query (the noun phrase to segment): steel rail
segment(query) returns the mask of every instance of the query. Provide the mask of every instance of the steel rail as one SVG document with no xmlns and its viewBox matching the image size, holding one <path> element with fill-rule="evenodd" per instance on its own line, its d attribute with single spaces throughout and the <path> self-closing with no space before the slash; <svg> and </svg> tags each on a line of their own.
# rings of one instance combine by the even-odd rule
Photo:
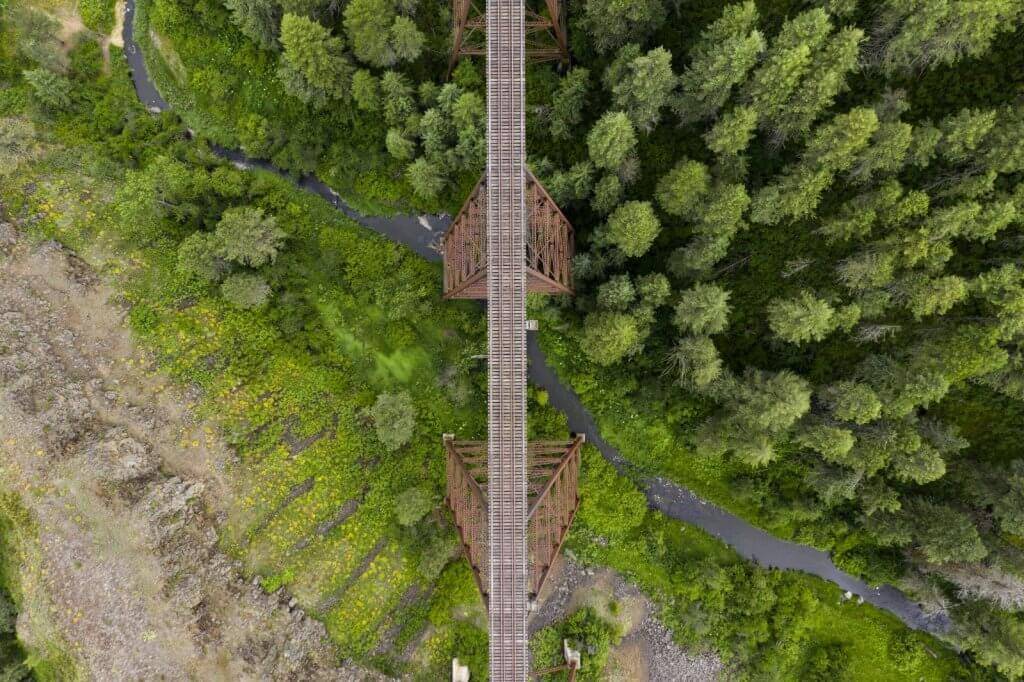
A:
<svg viewBox="0 0 1024 682">
<path fill-rule="evenodd" d="M 524 92 L 525 14 L 523 0 L 487 0 L 487 103 L 488 115 L 487 210 L 488 329 L 489 361 L 488 412 L 489 430 L 488 443 L 489 629 L 490 679 L 496 682 L 525 682 L 529 671 L 528 644 L 526 622 L 528 605 L 526 397 L 526 284 L 525 255 L 526 243 Z"/>
</svg>

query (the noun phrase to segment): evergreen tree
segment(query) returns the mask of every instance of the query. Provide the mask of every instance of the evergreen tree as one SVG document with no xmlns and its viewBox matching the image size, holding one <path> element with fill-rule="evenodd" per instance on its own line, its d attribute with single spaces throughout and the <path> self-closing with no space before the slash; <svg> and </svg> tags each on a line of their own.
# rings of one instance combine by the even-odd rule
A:
<svg viewBox="0 0 1024 682">
<path fill-rule="evenodd" d="M 687 336 L 681 338 L 668 354 L 666 371 L 680 387 L 689 390 L 701 391 L 717 380 L 723 374 L 722 361 L 712 339 L 706 336 Z"/>
<path fill-rule="evenodd" d="M 680 95 L 673 104 L 673 109 L 683 123 L 709 118 L 713 117 L 729 99 L 734 87 L 742 83 L 765 47 L 764 36 L 756 29 L 758 15 L 755 3 L 748 1 L 727 6 L 722 16 L 703 31 L 699 40 L 690 52 L 690 62 L 680 78 Z"/>
<path fill-rule="evenodd" d="M 404 16 L 397 16 L 393 21 L 390 32 L 392 46 L 396 60 L 402 62 L 410 62 L 415 60 L 420 56 L 427 37 L 418 29 L 415 23 L 411 18 Z"/>
<path fill-rule="evenodd" d="M 416 144 L 405 136 L 402 131 L 396 128 L 390 128 L 386 134 L 385 145 L 390 155 L 396 159 L 403 161 L 410 160 L 415 156 Z"/>
<path fill-rule="evenodd" d="M 599 236 L 600 241 L 613 247 L 626 257 L 638 257 L 646 253 L 657 237 L 662 227 L 649 202 L 629 201 L 619 206 L 610 216 Z"/>
<path fill-rule="evenodd" d="M 587 137 L 587 144 L 590 157 L 598 168 L 614 171 L 618 171 L 627 157 L 633 153 L 637 142 L 636 134 L 632 123 L 627 115 L 621 112 L 606 112 L 594 126 Z"/>
<path fill-rule="evenodd" d="M 999 32 L 1013 30 L 1024 11 L 1017 0 L 885 0 L 876 19 L 869 52 L 872 62 L 888 73 L 911 73 L 943 64 L 947 66 L 964 57 L 976 57 L 985 53 Z"/>
<path fill-rule="evenodd" d="M 366 415 L 373 425 L 378 439 L 387 451 L 394 452 L 410 442 L 414 434 L 416 423 L 417 411 L 410 395 L 405 391 L 395 394 L 383 393 L 378 396 L 373 406 L 366 410 Z"/>
<path fill-rule="evenodd" d="M 844 428 L 822 424 L 816 424 L 805 428 L 795 439 L 804 447 L 817 453 L 824 459 L 835 464 L 849 464 L 847 457 L 855 445 L 855 435 L 849 430 Z"/>
<path fill-rule="evenodd" d="M 216 235 L 219 257 L 244 265 L 258 267 L 275 261 L 287 235 L 277 226 L 275 217 L 265 215 L 262 209 L 250 207 L 234 207 L 224 212 L 216 228 Z"/>
<path fill-rule="evenodd" d="M 1014 535 L 1024 537 L 1024 460 L 1018 459 L 1011 462 L 1009 475 L 1006 480 L 1008 485 L 1006 490 L 995 503 L 993 512 L 1003 532 Z"/>
<path fill-rule="evenodd" d="M 915 541 L 929 562 L 939 564 L 945 563 L 978 561 L 986 556 L 988 552 L 969 516 L 947 506 L 920 499 L 911 501 L 910 510 L 915 522 L 914 535 Z"/>
<path fill-rule="evenodd" d="M 278 29 L 281 19 L 281 11 L 279 5 L 272 0 L 225 0 L 225 5 L 230 12 L 233 21 L 242 33 L 260 47 L 267 50 L 273 50 L 277 48 L 277 39 Z"/>
<path fill-rule="evenodd" d="M 821 193 L 830 186 L 836 174 L 850 168 L 856 160 L 860 151 L 867 146 L 878 125 L 877 115 L 872 109 L 860 108 L 837 116 L 816 130 L 800 161 L 789 167 L 779 179 L 763 187 L 753 199 L 751 217 L 756 222 L 774 224 L 785 218 L 800 218 L 809 215 L 815 211 L 821 199 Z"/>
<path fill-rule="evenodd" d="M 354 101 L 360 110 L 371 112 L 375 112 L 379 110 L 381 104 L 381 100 L 378 80 L 372 73 L 365 69 L 360 69 L 354 72 L 352 83 L 352 93 Z"/>
<path fill-rule="evenodd" d="M 996 126 L 997 112 L 993 110 L 985 111 L 974 109 L 963 109 L 958 113 L 943 120 L 939 126 L 942 135 L 937 147 L 938 153 L 948 161 L 955 163 L 965 162 L 971 159 L 973 152 L 979 148 L 991 130 Z"/>
<path fill-rule="evenodd" d="M 729 303 L 730 293 L 714 284 L 697 284 L 682 293 L 675 309 L 674 323 L 681 331 L 701 335 L 720 333 L 727 328 L 730 309 Z"/>
<path fill-rule="evenodd" d="M 846 76 L 857 67 L 860 44 L 864 37 L 861 29 L 847 28 L 830 37 L 821 52 L 812 54 L 812 65 L 785 105 L 766 117 L 765 126 L 772 131 L 774 142 L 780 143 L 793 136 L 804 138 L 813 124 L 823 112 L 832 105 L 837 95 L 846 89 Z"/>
<path fill-rule="evenodd" d="M 640 350 L 642 339 L 640 330 L 636 320 L 630 315 L 619 312 L 596 312 L 587 316 L 583 324 L 583 334 L 580 342 L 583 350 L 590 360 L 601 366 L 609 366 Z"/>
<path fill-rule="evenodd" d="M 405 177 L 416 194 L 424 198 L 431 199 L 436 198 L 445 187 L 446 182 L 440 169 L 425 157 L 420 157 L 406 168 Z"/>
<path fill-rule="evenodd" d="M 761 65 L 754 71 L 742 91 L 742 97 L 757 113 L 762 124 L 774 129 L 790 108 L 790 102 L 805 76 L 814 70 L 817 54 L 823 47 L 832 28 L 828 15 L 823 9 L 818 8 L 803 12 L 785 23 L 777 36 L 773 39 Z"/>
<path fill-rule="evenodd" d="M 882 407 L 880 400 L 873 390 L 867 385 L 851 381 L 840 381 L 822 390 L 822 398 L 835 417 L 840 420 L 852 422 L 856 424 L 865 424 L 874 420 L 880 416 Z"/>
<path fill-rule="evenodd" d="M 675 167 L 659 180 L 656 191 L 656 197 L 663 210 L 670 215 L 681 217 L 692 217 L 710 187 L 711 177 L 707 167 L 700 162 L 684 159 L 676 163 Z"/>
<path fill-rule="evenodd" d="M 245 310 L 261 308 L 268 302 L 271 292 L 269 285 L 258 275 L 254 273 L 236 273 L 227 277 L 221 285 L 221 291 L 224 298 L 232 305 Z"/>
<path fill-rule="evenodd" d="M 215 237 L 204 232 L 195 232 L 187 237 L 179 244 L 178 251 L 177 267 L 178 271 L 208 281 L 219 281 L 227 272 L 228 266 L 219 254 L 219 246 Z"/>
<path fill-rule="evenodd" d="M 757 125 L 757 112 L 749 106 L 737 106 L 724 114 L 704 136 L 708 148 L 717 155 L 726 157 L 735 156 L 745 151 L 753 136 Z"/>
<path fill-rule="evenodd" d="M 551 111 L 550 134 L 556 140 L 568 140 L 576 134 L 577 128 L 582 121 L 582 117 L 590 84 L 590 73 L 586 68 L 574 67 L 562 79 L 552 100 Z"/>
<path fill-rule="evenodd" d="M 781 339 L 798 345 L 810 341 L 821 341 L 837 327 L 834 308 L 825 301 L 805 290 L 795 297 L 787 299 L 775 299 L 768 305 L 768 319 L 770 328 Z"/>
<path fill-rule="evenodd" d="M 591 207 L 598 215 L 606 215 L 610 213 L 621 200 L 623 191 L 622 184 L 617 176 L 609 173 L 600 179 L 594 188 L 594 195 Z"/>
<path fill-rule="evenodd" d="M 381 98 L 384 104 L 384 119 L 387 125 L 394 127 L 405 127 L 417 109 L 412 95 L 413 91 L 404 76 L 394 71 L 386 71 L 381 78 L 380 83 Z"/>
<path fill-rule="evenodd" d="M 583 7 L 582 23 L 597 50 L 602 53 L 609 52 L 622 45 L 631 42 L 641 42 L 664 24 L 666 16 L 664 4 L 659 0 L 586 0 Z"/>
<path fill-rule="evenodd" d="M 44 110 L 54 112 L 68 109 L 71 105 L 71 99 L 72 85 L 67 78 L 44 68 L 38 68 L 25 71 L 21 74 L 31 88 L 33 98 Z"/>
<path fill-rule="evenodd" d="M 636 298 L 636 291 L 628 275 L 617 275 L 598 287 L 597 296 L 597 303 L 599 308 L 609 310 L 626 311 Z"/>
<path fill-rule="evenodd" d="M 288 92 L 305 102 L 318 107 L 325 106 L 328 99 L 348 99 L 352 68 L 344 53 L 341 39 L 330 35 L 329 31 L 320 24 L 304 17 L 286 13 L 282 19 L 280 41 L 284 50 L 280 60 L 278 74 Z"/>
<path fill-rule="evenodd" d="M 927 316 L 944 314 L 956 304 L 966 299 L 968 294 L 967 282 L 961 277 L 953 275 L 931 278 L 924 275 L 916 274 L 904 278 L 899 285 L 905 298 L 905 305 L 917 320 Z"/>
<path fill-rule="evenodd" d="M 364 63 L 379 67 L 389 67 L 401 61 L 410 61 L 418 57 L 425 41 L 425 37 L 416 27 L 414 22 L 407 17 L 397 16 L 394 0 L 350 0 L 344 11 L 344 27 L 355 56 Z"/>
<path fill-rule="evenodd" d="M 604 86 L 612 95 L 613 107 L 626 113 L 639 131 L 650 132 L 660 120 L 662 108 L 668 103 L 669 97 L 676 85 L 676 78 L 672 70 L 671 53 L 660 47 L 641 55 L 639 45 L 631 44 L 621 49 L 617 58 L 605 71 Z"/>
</svg>

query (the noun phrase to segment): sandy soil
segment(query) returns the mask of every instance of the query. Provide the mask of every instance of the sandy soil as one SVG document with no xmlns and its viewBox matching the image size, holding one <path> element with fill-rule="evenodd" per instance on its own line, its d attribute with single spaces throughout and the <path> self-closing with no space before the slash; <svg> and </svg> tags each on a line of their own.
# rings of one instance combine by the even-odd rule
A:
<svg viewBox="0 0 1024 682">
<path fill-rule="evenodd" d="M 19 617 L 19 636 L 29 643 L 52 640 L 53 632 L 38 631 L 38 623 L 48 623 L 69 648 L 88 678 L 99 680 L 360 680 L 377 678 L 350 666 L 341 666 L 321 624 L 307 617 L 283 596 L 268 595 L 242 579 L 238 565 L 218 550 L 214 521 L 230 503 L 229 471 L 233 456 L 209 427 L 191 418 L 185 397 L 177 394 L 133 349 L 111 289 L 98 280 L 83 261 L 51 242 L 33 246 L 18 238 L 11 224 L 0 222 L 0 490 L 16 492 L 39 530 L 22 575 L 46 601 L 31 600 Z"/>
</svg>

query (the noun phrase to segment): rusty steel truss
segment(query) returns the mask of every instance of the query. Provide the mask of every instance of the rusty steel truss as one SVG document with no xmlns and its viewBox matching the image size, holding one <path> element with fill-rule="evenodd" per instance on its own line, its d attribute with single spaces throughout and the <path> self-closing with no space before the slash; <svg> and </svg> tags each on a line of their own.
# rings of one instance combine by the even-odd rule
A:
<svg viewBox="0 0 1024 682">
<path fill-rule="evenodd" d="M 566 29 L 564 0 L 545 0 L 535 8 L 530 7 L 528 2 L 524 7 L 525 54 L 527 58 L 536 61 L 560 61 L 568 64 L 569 55 Z M 487 56 L 486 33 L 487 22 L 485 10 L 473 0 L 453 0 L 452 12 L 453 20 L 453 47 L 448 70 L 449 75 L 463 56 Z"/>
<path fill-rule="evenodd" d="M 548 441 L 532 442 L 527 445 L 528 541 L 528 586 L 530 598 L 534 599 L 538 596 L 558 557 L 579 505 L 578 480 L 583 435 L 578 435 L 570 441 Z M 447 462 L 447 484 L 446 503 L 452 511 L 463 549 L 484 600 L 488 601 L 488 482 L 487 441 L 459 441 L 447 433 L 443 438 Z"/>
<path fill-rule="evenodd" d="M 541 184 L 531 173 L 527 170 L 525 188 L 528 231 L 526 238 L 526 271 L 528 291 L 551 294 L 573 294 L 571 260 L 574 250 L 574 233 L 571 224 Z M 448 299 L 486 299 L 488 295 L 487 274 L 487 203 L 486 176 L 479 181 L 442 239 L 442 248 L 444 267 L 444 297 Z"/>
</svg>

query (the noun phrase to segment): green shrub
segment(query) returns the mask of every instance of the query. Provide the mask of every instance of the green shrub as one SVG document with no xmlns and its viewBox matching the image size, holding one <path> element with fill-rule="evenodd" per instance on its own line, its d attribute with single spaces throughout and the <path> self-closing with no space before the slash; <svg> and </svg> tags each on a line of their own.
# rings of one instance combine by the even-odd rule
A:
<svg viewBox="0 0 1024 682">
<path fill-rule="evenodd" d="M 114 14 L 115 4 L 114 0 L 78 0 L 78 10 L 84 24 L 90 29 L 104 35 L 109 34 L 115 25 L 115 18 Z"/>
</svg>

